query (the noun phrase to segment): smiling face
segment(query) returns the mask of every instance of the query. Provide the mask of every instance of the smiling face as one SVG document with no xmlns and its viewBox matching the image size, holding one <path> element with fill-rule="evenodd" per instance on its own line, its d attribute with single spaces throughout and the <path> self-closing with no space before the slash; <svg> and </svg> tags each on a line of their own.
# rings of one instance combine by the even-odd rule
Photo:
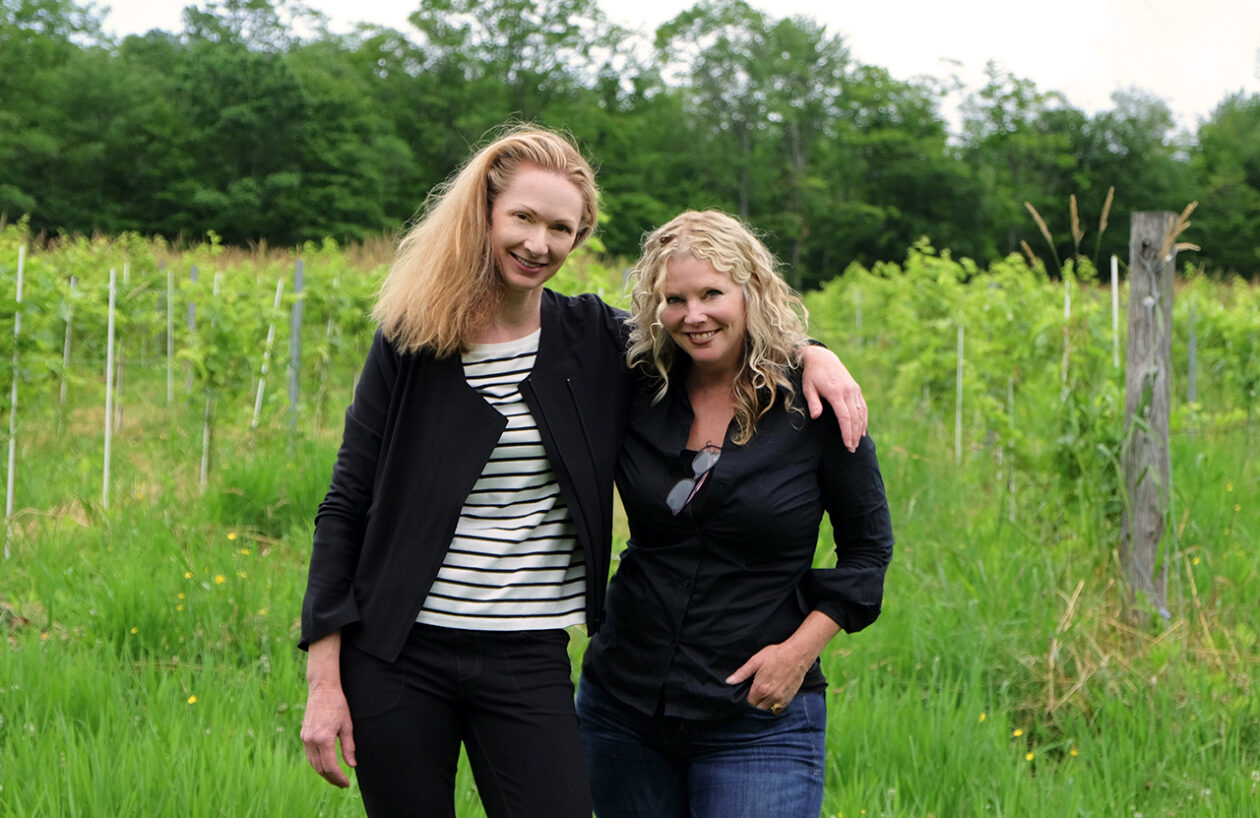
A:
<svg viewBox="0 0 1260 818">
<path fill-rule="evenodd" d="M 532 165 L 524 165 L 517 173 L 513 181 L 496 196 L 491 207 L 489 239 L 492 254 L 509 299 L 536 297 L 543 286 L 560 268 L 574 245 L 583 211 L 582 192 L 561 174 L 544 170 Z"/>
<path fill-rule="evenodd" d="M 734 374 L 740 364 L 746 327 L 746 301 L 742 288 L 727 275 L 716 270 L 710 263 L 689 255 L 670 257 L 667 261 L 662 287 L 664 306 L 660 315 L 661 323 L 682 352 L 690 356 L 698 370 L 713 374 Z"/>
</svg>

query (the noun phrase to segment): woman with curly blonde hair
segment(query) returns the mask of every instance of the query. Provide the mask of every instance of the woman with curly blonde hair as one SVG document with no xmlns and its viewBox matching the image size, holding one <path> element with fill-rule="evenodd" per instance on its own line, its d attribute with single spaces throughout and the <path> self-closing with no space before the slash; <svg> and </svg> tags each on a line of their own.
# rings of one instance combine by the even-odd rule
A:
<svg viewBox="0 0 1260 818">
<path fill-rule="evenodd" d="M 726 274 L 741 290 L 747 304 L 746 344 L 741 347 L 743 363 L 734 373 L 736 431 L 731 440 L 740 445 L 748 442 L 757 420 L 774 404 L 780 387 L 790 408 L 795 391 L 788 373 L 799 364 L 798 351 L 805 342 L 808 313 L 803 303 L 776 271 L 775 258 L 750 230 L 730 216 L 715 211 L 683 213 L 651 236 L 645 244 L 643 256 L 630 274 L 637 282 L 632 295 L 632 325 L 627 360 L 630 365 L 650 366 L 658 377 L 657 399 L 663 398 L 668 390 L 669 372 L 681 350 L 661 320 L 670 303 L 665 293 L 667 262 L 681 254 L 709 264 L 715 271 Z"/>
<path fill-rule="evenodd" d="M 635 275 L 628 361 L 639 379 L 617 470 L 617 484 L 632 533 L 607 593 L 605 623 L 588 646 L 577 700 L 596 813 L 602 818 L 817 818 L 822 803 L 826 707 L 818 654 L 839 631 L 858 632 L 880 613 L 884 575 L 894 541 L 873 442 L 866 437 L 850 452 L 831 420 L 811 421 L 795 402 L 801 386 L 797 349 L 804 338 L 805 309 L 776 272 L 773 256 L 743 224 L 724 213 L 686 212 L 648 236 Z M 823 512 L 833 524 L 836 567 L 812 568 Z"/>
</svg>

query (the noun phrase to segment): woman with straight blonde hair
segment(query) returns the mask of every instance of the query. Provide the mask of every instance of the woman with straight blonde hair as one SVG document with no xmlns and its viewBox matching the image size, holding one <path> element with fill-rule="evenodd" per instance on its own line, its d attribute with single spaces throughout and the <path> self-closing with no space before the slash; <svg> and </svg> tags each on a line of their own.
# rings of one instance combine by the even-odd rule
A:
<svg viewBox="0 0 1260 818">
<path fill-rule="evenodd" d="M 613 470 L 625 426 L 631 383 L 624 361 L 625 317 L 592 295 L 562 296 L 543 287 L 597 223 L 598 198 L 592 169 L 566 137 L 542 128 L 518 125 L 494 140 L 429 197 L 422 217 L 403 238 L 373 314 L 380 324 L 349 408 L 329 491 L 317 514 L 299 646 L 308 649 L 308 702 L 301 733 L 309 763 L 331 784 L 349 786 L 336 752 L 354 769 L 369 816 L 454 816 L 454 779 L 462 743 L 488 817 L 589 818 L 591 805 L 574 708 L 566 627 L 598 628 L 610 558 Z M 831 353 L 822 351 L 819 372 L 833 402 L 853 410 L 861 396 Z"/>
<path fill-rule="evenodd" d="M 728 214 L 687 212 L 647 236 L 635 276 L 628 362 L 639 374 L 617 472 L 617 484 L 632 534 L 608 589 L 605 623 L 586 650 L 577 705 L 596 812 L 602 818 L 817 818 L 821 809 L 825 763 L 825 682 L 817 663 L 821 651 L 840 630 L 854 632 L 871 624 L 880 613 L 884 573 L 894 545 L 884 489 L 870 437 L 851 452 L 831 419 L 810 420 L 800 405 L 801 375 L 798 351 L 805 332 L 805 308 L 776 272 L 773 256 L 749 229 Z M 835 568 L 812 568 L 823 512 L 832 522 L 837 557 Z"/>
</svg>

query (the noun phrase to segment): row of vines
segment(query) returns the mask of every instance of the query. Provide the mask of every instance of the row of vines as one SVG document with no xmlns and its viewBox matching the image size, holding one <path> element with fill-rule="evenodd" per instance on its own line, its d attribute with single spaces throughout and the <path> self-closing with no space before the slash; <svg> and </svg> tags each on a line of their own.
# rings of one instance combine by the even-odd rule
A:
<svg viewBox="0 0 1260 818">
<path fill-rule="evenodd" d="M 328 243 L 310 244 L 291 252 L 240 251 L 215 240 L 181 250 L 136 236 L 63 239 L 31 251 L 20 224 L 0 231 L 0 325 L 18 331 L 0 331 L 0 383 L 15 385 L 2 404 L 21 453 L 25 441 L 45 441 L 70 429 L 79 435 L 108 402 L 115 425 L 135 405 L 204 408 L 207 441 L 215 428 L 252 428 L 309 437 L 335 431 L 372 331 L 368 312 L 389 258 L 387 250 L 375 258 Z M 955 433 L 955 457 L 990 456 L 1013 505 L 1021 488 L 1041 492 L 1047 481 L 1064 480 L 1080 498 L 1115 496 L 1114 462 L 1123 436 L 1125 293 L 1120 287 L 1118 322 L 1109 288 L 1087 261 L 1066 265 L 1057 281 L 1016 255 L 985 269 L 920 243 L 902 263 L 850 268 L 820 291 L 807 293 L 812 332 L 838 351 L 864 384 L 878 427 L 881 413 L 904 413 L 938 422 Z M 1239 281 L 1221 284 L 1187 270 L 1178 285 L 1174 314 L 1174 426 L 1180 430 L 1252 425 L 1260 368 L 1260 290 Z M 600 263 L 594 249 L 576 254 L 552 285 L 567 291 L 596 291 L 617 304 L 621 296 L 620 266 Z M 20 254 L 23 281 L 20 304 L 17 286 Z M 110 271 L 115 282 L 111 320 Z"/>
</svg>

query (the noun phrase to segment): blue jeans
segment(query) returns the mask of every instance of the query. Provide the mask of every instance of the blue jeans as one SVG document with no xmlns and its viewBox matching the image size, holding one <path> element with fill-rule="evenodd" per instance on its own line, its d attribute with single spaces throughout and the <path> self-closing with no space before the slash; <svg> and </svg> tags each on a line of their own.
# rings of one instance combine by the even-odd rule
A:
<svg viewBox="0 0 1260 818">
<path fill-rule="evenodd" d="M 577 707 L 596 815 L 600 818 L 818 818 L 821 810 L 824 780 L 826 704 L 823 693 L 800 693 L 778 717 L 752 707 L 733 720 L 707 721 L 647 716 L 623 704 L 586 676 L 580 682 Z"/>
</svg>

